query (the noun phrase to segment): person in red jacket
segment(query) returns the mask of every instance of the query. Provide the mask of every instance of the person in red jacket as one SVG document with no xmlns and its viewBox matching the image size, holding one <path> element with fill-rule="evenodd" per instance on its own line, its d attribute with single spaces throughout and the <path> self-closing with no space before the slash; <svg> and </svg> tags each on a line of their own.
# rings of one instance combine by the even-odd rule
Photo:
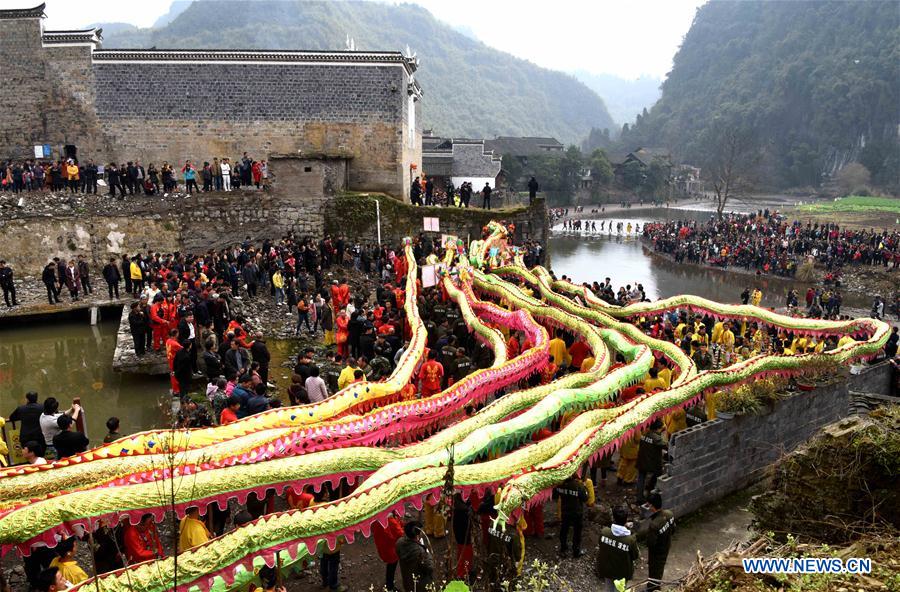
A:
<svg viewBox="0 0 900 592">
<path fill-rule="evenodd" d="M 152 331 L 152 346 L 155 351 L 159 352 L 166 339 L 168 331 L 168 322 L 166 318 L 166 306 L 164 298 L 160 295 L 154 298 L 154 302 L 150 308 L 150 324 Z"/>
<path fill-rule="evenodd" d="M 579 372 L 583 361 L 591 352 L 590 348 L 586 343 L 583 338 L 579 337 L 569 348 L 569 353 L 571 358 L 570 367 Z"/>
<path fill-rule="evenodd" d="M 179 342 L 177 337 L 178 333 L 178 329 L 171 329 L 169 332 L 169 337 L 165 343 L 165 350 L 170 371 L 170 376 L 172 391 L 173 395 L 180 395 L 180 386 L 178 381 L 175 376 L 174 367 L 175 356 L 183 347 Z"/>
<path fill-rule="evenodd" d="M 428 353 L 428 359 L 422 366 L 420 370 L 419 375 L 421 382 L 421 392 L 423 398 L 429 397 L 441 391 L 441 384 L 444 373 L 443 365 L 435 359 L 437 352 L 431 349 Z"/>
<path fill-rule="evenodd" d="M 151 514 L 145 514 L 138 525 L 134 526 L 126 521 L 123 536 L 126 557 L 130 565 L 164 557 L 158 531 Z"/>
<path fill-rule="evenodd" d="M 403 525 L 395 513 L 391 513 L 388 518 L 386 526 L 382 526 L 380 522 L 376 521 L 373 525 L 372 532 L 379 558 L 386 564 L 386 578 L 385 589 L 389 591 L 396 590 L 395 581 L 395 576 L 399 558 L 396 549 L 396 542 L 404 535 Z"/>
</svg>

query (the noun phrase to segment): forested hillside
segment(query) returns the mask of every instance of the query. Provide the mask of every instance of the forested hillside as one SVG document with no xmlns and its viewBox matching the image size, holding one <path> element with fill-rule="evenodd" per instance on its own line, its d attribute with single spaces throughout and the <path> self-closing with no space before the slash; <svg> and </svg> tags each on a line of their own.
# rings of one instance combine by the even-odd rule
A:
<svg viewBox="0 0 900 592">
<path fill-rule="evenodd" d="M 425 93 L 423 105 L 425 125 L 444 135 L 487 137 L 498 135 L 553 136 L 566 143 L 579 143 L 592 128 L 612 127 L 613 123 L 600 97 L 570 75 L 544 69 L 478 42 L 432 17 L 428 11 L 416 5 L 361 2 L 215 0 L 194 3 L 165 26 L 154 29 L 114 31 L 105 36 L 105 48 L 131 48 L 142 47 L 173 48 L 344 49 L 348 35 L 359 50 L 405 50 L 407 46 L 420 57 L 421 67 L 417 75 Z"/>
<path fill-rule="evenodd" d="M 759 183 L 775 187 L 814 186 L 827 181 L 849 162 L 858 161 L 867 167 L 875 184 L 896 189 L 900 172 L 900 147 L 897 140 L 900 121 L 900 11 L 895 1 L 726 1 L 714 0 L 700 9 L 674 60 L 673 69 L 662 87 L 662 96 L 651 110 L 622 132 L 622 146 L 666 146 L 682 160 L 703 165 L 721 149 L 716 139 L 726 130 L 736 130 L 744 144 L 751 143 L 760 163 Z"/>
</svg>

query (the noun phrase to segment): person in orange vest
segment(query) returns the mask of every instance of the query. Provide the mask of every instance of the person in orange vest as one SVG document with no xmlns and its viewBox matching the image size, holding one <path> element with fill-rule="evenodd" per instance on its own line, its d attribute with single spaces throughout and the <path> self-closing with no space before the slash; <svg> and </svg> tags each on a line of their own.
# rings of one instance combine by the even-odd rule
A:
<svg viewBox="0 0 900 592">
<path fill-rule="evenodd" d="M 444 373 L 444 369 L 441 363 L 436 360 L 437 351 L 433 350 L 428 351 L 428 359 L 422 366 L 420 370 L 419 375 L 421 382 L 421 392 L 423 398 L 432 396 L 441 390 L 441 384 Z"/>
<path fill-rule="evenodd" d="M 166 316 L 166 310 L 165 299 L 161 294 L 157 294 L 152 305 L 150 307 L 150 324 L 152 332 L 152 346 L 155 351 L 159 352 L 166 339 L 168 327 Z"/>
</svg>

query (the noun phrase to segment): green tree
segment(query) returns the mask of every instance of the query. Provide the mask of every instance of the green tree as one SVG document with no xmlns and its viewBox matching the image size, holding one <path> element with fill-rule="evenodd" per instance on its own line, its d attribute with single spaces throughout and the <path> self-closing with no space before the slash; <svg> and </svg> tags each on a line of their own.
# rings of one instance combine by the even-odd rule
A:
<svg viewBox="0 0 900 592">
<path fill-rule="evenodd" d="M 609 161 L 605 151 L 601 149 L 595 149 L 591 154 L 589 162 L 593 184 L 595 186 L 606 186 L 610 184 L 614 177 L 614 172 L 611 164 Z"/>
</svg>

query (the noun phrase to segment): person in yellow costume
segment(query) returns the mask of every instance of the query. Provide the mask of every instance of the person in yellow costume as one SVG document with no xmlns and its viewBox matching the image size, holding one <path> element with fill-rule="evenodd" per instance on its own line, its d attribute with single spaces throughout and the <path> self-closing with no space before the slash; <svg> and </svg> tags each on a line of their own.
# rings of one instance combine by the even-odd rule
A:
<svg viewBox="0 0 900 592">
<path fill-rule="evenodd" d="M 639 446 L 640 433 L 636 433 L 633 437 L 624 443 L 621 447 L 619 451 L 620 456 L 617 471 L 617 480 L 620 485 L 625 484 L 632 484 L 636 482 L 637 478 L 637 471 L 636 464 Z"/>
<path fill-rule="evenodd" d="M 7 457 L 9 453 L 5 440 L 0 439 L 0 467 L 7 466 Z M 0 429 L 5 425 L 6 421 L 3 417 L 0 417 Z"/>
<path fill-rule="evenodd" d="M 446 534 L 446 519 L 442 512 L 437 511 L 437 504 L 433 505 L 427 501 L 424 503 L 424 530 L 425 534 L 436 539 L 443 538 Z"/>
<path fill-rule="evenodd" d="M 724 321 L 719 321 L 714 324 L 712 332 L 711 339 L 712 343 L 719 343 L 721 334 L 724 329 Z"/>
<path fill-rule="evenodd" d="M 760 304 L 763 294 L 759 288 L 755 287 L 751 295 L 750 300 L 750 304 L 757 306 Z"/>
<path fill-rule="evenodd" d="M 582 362 L 580 369 L 581 373 L 588 372 L 592 368 L 595 363 L 595 358 L 592 356 L 587 356 Z"/>
<path fill-rule="evenodd" d="M 843 335 L 840 339 L 837 344 L 837 347 L 840 348 L 848 344 L 855 342 L 855 341 L 852 336 L 848 335 Z"/>
<path fill-rule="evenodd" d="M 59 555 L 51 561 L 50 567 L 57 567 L 61 575 L 70 585 L 75 586 L 88 579 L 88 575 L 78 564 L 75 559 L 76 547 L 76 539 L 72 537 L 60 542 L 54 550 Z"/>
<path fill-rule="evenodd" d="M 562 338 L 562 330 L 557 330 L 555 338 L 550 341 L 549 346 L 549 352 L 553 359 L 553 363 L 557 365 L 560 368 L 566 368 L 569 366 L 571 359 L 564 341 Z"/>
<path fill-rule="evenodd" d="M 527 528 L 527 523 L 521 515 L 516 524 L 516 531 L 519 542 L 519 556 L 515 558 L 516 572 L 517 576 L 521 575 L 524 564 L 525 554 L 525 532 Z M 494 494 L 494 502 L 495 506 L 500 504 L 500 489 Z"/>
<path fill-rule="evenodd" d="M 657 373 L 657 376 L 659 380 L 663 381 L 665 390 L 671 387 L 672 374 L 672 370 L 667 366 L 661 363 Z"/>
<path fill-rule="evenodd" d="M 206 543 L 212 537 L 205 524 L 200 518 L 199 509 L 195 507 L 191 507 L 187 512 L 180 524 L 179 531 L 179 551 L 183 552 Z"/>
<path fill-rule="evenodd" d="M 664 425 L 669 436 L 687 428 L 686 419 L 686 411 L 682 408 L 678 408 L 664 417 Z"/>
<path fill-rule="evenodd" d="M 686 324 L 683 320 L 679 322 L 674 331 L 674 336 L 679 340 L 683 338 L 683 334 L 686 327 Z"/>
<path fill-rule="evenodd" d="M 348 385 L 353 382 L 355 370 L 358 369 L 357 361 L 351 356 L 346 361 L 347 364 L 341 371 L 338 378 L 338 386 L 339 390 L 343 389 Z"/>
<path fill-rule="evenodd" d="M 706 395 L 705 398 L 705 403 L 707 418 L 709 421 L 716 419 L 716 407 L 717 401 L 719 397 L 719 390 L 714 392 Z"/>
<path fill-rule="evenodd" d="M 720 334 L 717 342 L 714 338 L 714 342 L 718 343 L 724 347 L 729 352 L 733 347 L 735 342 L 735 338 L 734 334 L 731 330 L 731 323 L 726 321 L 723 326 L 723 329 Z"/>
<path fill-rule="evenodd" d="M 645 393 L 649 393 L 658 390 L 664 390 L 666 387 L 666 382 L 658 377 L 658 369 L 655 367 L 651 367 L 648 373 L 649 377 L 644 380 L 643 387 Z"/>
<path fill-rule="evenodd" d="M 807 344 L 808 342 L 806 337 L 802 336 L 798 336 L 793 339 L 791 344 L 791 348 L 795 354 L 801 354 L 806 352 Z"/>
<path fill-rule="evenodd" d="M 693 356 L 696 351 L 703 345 L 709 345 L 709 336 L 706 332 L 706 325 L 700 325 L 699 329 L 695 331 L 691 338 L 691 348 L 690 355 Z"/>
</svg>

